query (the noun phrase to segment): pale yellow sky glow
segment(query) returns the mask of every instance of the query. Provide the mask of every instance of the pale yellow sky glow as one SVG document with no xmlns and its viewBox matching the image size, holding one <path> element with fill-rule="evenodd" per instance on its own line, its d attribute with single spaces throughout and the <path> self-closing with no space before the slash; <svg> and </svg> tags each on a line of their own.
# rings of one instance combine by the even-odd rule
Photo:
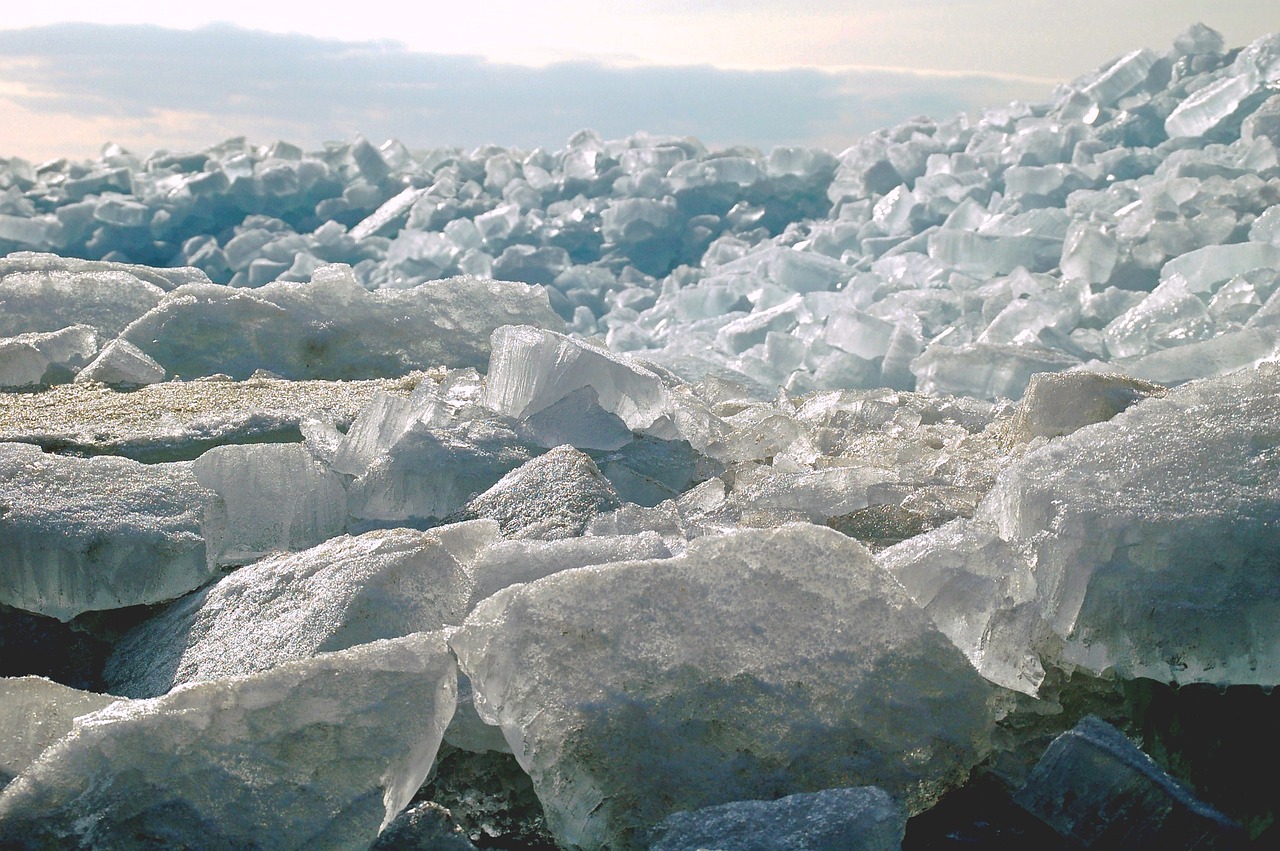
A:
<svg viewBox="0 0 1280 851">
<path fill-rule="evenodd" d="M 1277 0 L 1072 0 L 789 0 L 486 0 L 482 3 L 387 0 L 303 4 L 237 0 L 187 4 L 118 1 L 9 4 L 0 20 L 0 33 L 67 23 L 150 25 L 187 32 L 223 22 L 236 28 L 243 50 L 224 64 L 192 72 L 166 45 L 151 58 L 114 52 L 114 39 L 92 33 L 79 43 L 92 57 L 53 39 L 28 59 L 0 54 L 0 155 L 42 160 L 58 156 L 89 157 L 109 140 L 137 150 L 200 148 L 234 134 L 269 143 L 272 136 L 306 144 L 357 133 L 402 135 L 409 144 L 555 144 L 576 128 L 534 126 L 578 94 L 612 110 L 572 111 L 586 122 L 614 123 L 624 129 L 696 134 L 716 143 L 817 144 L 838 148 L 869 127 L 871 117 L 891 124 L 921 112 L 933 115 L 1046 97 L 1053 88 L 1139 46 L 1164 51 L 1187 25 L 1200 20 L 1222 32 L 1228 46 L 1240 46 L 1280 27 Z M 360 102 L 329 65 L 264 64 L 267 85 L 255 87 L 254 32 L 363 43 L 369 66 L 411 88 L 427 75 L 440 87 L 458 90 L 451 99 Z M 566 80 L 554 72 L 557 63 L 585 59 L 601 67 L 637 72 L 592 87 L 592 80 L 570 82 L 561 101 L 512 101 L 521 81 L 454 62 L 424 71 L 420 59 L 443 55 L 542 69 L 524 91 L 540 96 Z M 765 127 L 757 138 L 750 133 L 793 99 L 793 90 L 809 112 L 776 119 L 796 127 L 790 135 Z M 779 74 L 761 102 L 738 72 L 766 70 Z M 671 94 L 643 88 L 680 87 L 688 80 L 703 93 L 663 111 Z M 827 85 L 794 75 L 799 68 L 845 75 Z M 738 113 L 761 112 L 752 128 L 724 105 L 731 90 Z M 511 124 L 471 118 L 486 110 L 511 116 Z M 315 116 L 294 108 L 307 93 L 315 100 Z M 662 67 L 680 69 L 677 80 L 650 73 Z M 282 50 L 304 49 L 301 37 L 280 42 Z M 364 77 L 366 91 L 382 87 L 383 77 Z M 148 61 L 168 61 L 170 70 L 151 72 Z M 16 62 L 34 63 L 39 72 L 19 73 Z M 404 109 L 416 109 L 416 125 L 404 117 Z M 388 43 L 385 51 L 367 49 L 379 40 Z M 727 72 L 708 82 L 709 69 Z M 254 90 L 239 108 L 240 92 Z M 222 92 L 204 84 L 222 80 Z M 275 85 L 275 101 L 262 94 Z"/>
</svg>

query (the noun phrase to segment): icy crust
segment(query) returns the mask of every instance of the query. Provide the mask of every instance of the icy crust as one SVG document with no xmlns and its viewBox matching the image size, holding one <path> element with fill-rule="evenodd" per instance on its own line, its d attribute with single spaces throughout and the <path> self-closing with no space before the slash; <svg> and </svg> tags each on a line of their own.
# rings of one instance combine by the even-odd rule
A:
<svg viewBox="0 0 1280 851">
<path fill-rule="evenodd" d="M 707 848 L 731 848 L 737 851 L 826 851 L 837 848 L 861 851 L 899 851 L 905 833 L 905 815 L 884 791 L 874 787 L 857 787 L 786 796 L 775 801 L 744 801 L 673 814 L 654 829 L 650 851 L 695 851 Z"/>
<path fill-rule="evenodd" d="M 190 685 L 153 700 L 125 700 L 77 720 L 73 732 L 56 743 L 0 794 L 0 842 L 19 846 L 136 847 L 139 841 L 180 847 L 367 848 L 407 803 L 426 777 L 454 708 L 457 668 L 441 633 L 426 633 L 284 664 L 264 673 Z"/>
<path fill-rule="evenodd" d="M 864 548 L 832 530 L 795 524 L 771 531 L 744 531 L 692 541 L 683 556 L 566 571 L 502 591 L 482 602 L 450 642 L 474 688 L 480 717 L 501 727 L 521 766 L 531 775 L 556 840 L 567 847 L 643 847 L 642 832 L 671 813 L 731 801 L 860 784 L 877 784 L 918 810 L 965 776 L 985 751 L 992 718 L 989 687 L 893 580 L 870 560 Z"/>
<path fill-rule="evenodd" d="M 1280 367 L 1270 364 L 1211 380 L 1192 383 L 1136 405 L 1108 422 L 1080 430 L 1027 455 L 1003 472 L 978 513 L 1026 555 L 1034 566 L 1037 602 L 1047 623 L 1065 640 L 1064 659 L 1096 671 L 1112 669 L 1128 677 L 1148 677 L 1165 682 L 1275 685 L 1280 682 L 1280 661 L 1274 639 L 1274 614 L 1280 591 L 1274 556 L 1280 507 L 1280 454 Z"/>
<path fill-rule="evenodd" d="M 154 697 L 182 684 L 264 671 L 284 662 L 374 641 L 461 624 L 470 606 L 473 582 L 466 566 L 480 549 L 498 536 L 493 521 L 478 521 L 429 532 L 401 529 L 339 537 L 301 553 L 273 556 L 238 570 L 202 592 L 184 598 L 124 637 L 108 662 L 103 676 L 113 692 L 132 697 Z"/>
<path fill-rule="evenodd" d="M 33 445 L 0 443 L 0 492 L 4 493 L 0 521 L 0 602 L 66 621 L 85 611 L 117 608 L 172 599 L 201 586 L 214 575 L 214 566 L 206 551 L 208 542 L 216 548 L 217 531 L 208 521 L 217 504 L 217 496 L 199 485 L 188 463 L 144 465 L 126 459 L 105 457 L 87 459 L 49 455 Z"/>
<path fill-rule="evenodd" d="M 458 277 L 405 290 L 366 291 L 346 267 L 328 266 L 317 269 L 309 283 L 279 282 L 250 292 L 212 284 L 189 284 L 167 293 L 157 306 L 124 329 L 120 336 L 166 369 L 168 375 L 189 378 L 224 373 L 243 380 L 261 369 L 289 379 L 354 379 L 397 376 L 438 365 L 480 367 L 488 361 L 488 334 L 499 326 L 516 323 L 562 328 L 562 321 L 550 309 L 544 289 L 526 284 Z"/>
<path fill-rule="evenodd" d="M 174 287 L 173 279 L 207 280 L 207 275 L 192 269 L 169 270 L 105 262 L 62 258 L 54 255 L 16 252 L 0 259 L 0 338 L 35 332 L 52 332 L 76 324 L 86 324 L 106 338 L 114 337 L 128 324 L 158 304 L 166 291 Z"/>
<path fill-rule="evenodd" d="M 28 676 L 17 678 L 0 678 L 0 790 L 17 775 L 23 772 L 45 749 L 70 731 L 76 718 L 101 709 L 117 701 L 116 697 L 71 688 L 40 677 Z"/>
<path fill-rule="evenodd" d="M 322 425 L 348 427 L 376 393 L 407 397 L 420 383 L 431 380 L 426 373 L 414 372 L 401 378 L 343 382 L 309 381 L 295 382 L 261 376 L 240 382 L 225 380 L 165 382 L 127 392 L 92 383 L 53 386 L 39 392 L 0 394 L 0 440 L 37 444 L 49 450 L 91 455 L 112 454 L 144 461 L 192 459 L 208 449 L 223 444 L 299 438 L 305 431 Z"/>
</svg>

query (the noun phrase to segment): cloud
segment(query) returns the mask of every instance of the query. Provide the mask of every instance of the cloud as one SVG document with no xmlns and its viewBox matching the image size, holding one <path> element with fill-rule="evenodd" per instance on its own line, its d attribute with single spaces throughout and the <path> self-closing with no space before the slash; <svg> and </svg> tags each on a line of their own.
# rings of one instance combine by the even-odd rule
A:
<svg viewBox="0 0 1280 851">
<path fill-rule="evenodd" d="M 693 135 L 712 145 L 743 144 L 765 149 L 778 145 L 822 144 L 841 148 L 865 132 L 924 112 L 941 117 L 1043 92 L 1027 84 L 979 76 L 942 78 L 911 73 L 857 70 L 832 73 L 814 69 L 747 71 L 698 66 L 616 67 L 588 60 L 531 68 L 473 57 L 415 52 L 390 41 L 345 42 L 294 34 L 272 34 L 223 24 L 185 31 L 142 25 L 64 24 L 0 32 L 0 95 L 22 112 L 26 126 L 39 121 L 96 132 L 113 129 L 111 140 L 147 153 L 143 144 L 171 138 L 167 147 L 201 148 L 221 140 L 212 134 L 229 128 L 258 142 L 279 138 L 314 147 L 328 139 L 348 139 L 358 132 L 376 140 L 394 136 L 413 148 L 494 144 L 524 148 L 560 146 L 573 132 L 589 127 L 612 139 L 643 130 L 658 135 Z M 0 154 L 16 153 L 37 159 L 73 151 L 27 152 L 24 139 L 46 139 L 50 133 L 9 123 L 0 128 Z M 108 139 L 65 139 L 63 143 L 96 146 Z"/>
</svg>

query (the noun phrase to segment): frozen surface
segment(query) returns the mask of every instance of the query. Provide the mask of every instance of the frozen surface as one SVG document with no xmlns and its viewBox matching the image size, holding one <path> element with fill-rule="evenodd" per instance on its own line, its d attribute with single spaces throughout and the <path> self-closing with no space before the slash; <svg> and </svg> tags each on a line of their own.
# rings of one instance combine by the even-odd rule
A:
<svg viewBox="0 0 1280 851">
<path fill-rule="evenodd" d="M 59 385 L 41 392 L 0 395 L 0 439 L 40 444 L 48 449 L 89 454 L 114 454 L 141 460 L 192 459 L 215 445 L 296 437 L 308 419 L 346 428 L 377 392 L 404 397 L 427 378 L 423 373 L 413 373 L 400 379 L 341 382 L 313 381 L 296 382 L 262 377 L 241 381 L 164 382 L 125 393 L 94 384 Z"/>
<path fill-rule="evenodd" d="M 673 814 L 655 828 L 652 837 L 651 851 L 694 851 L 712 848 L 731 848 L 737 851 L 830 851 L 837 848 L 852 851 L 895 851 L 901 847 L 905 826 L 905 815 L 888 795 L 877 787 L 856 787 L 787 796 L 774 801 L 744 801 Z"/>
<path fill-rule="evenodd" d="M 23 771 L 50 745 L 72 730 L 74 719 L 114 703 L 119 698 L 71 688 L 40 677 L 0 678 L 0 791 L 12 779 Z"/>
<path fill-rule="evenodd" d="M 195 684 L 154 700 L 122 701 L 78 720 L 74 732 L 51 747 L 0 795 L 0 841 L 58 846 L 132 847 L 139 835 L 173 847 L 365 848 L 408 802 L 428 773 L 454 705 L 456 667 L 441 633 L 426 633 L 290 663 L 265 673 Z"/>
<path fill-rule="evenodd" d="M 983 753 L 990 719 L 987 687 L 968 663 L 863 548 L 831 530 L 797 524 L 766 532 L 744 532 L 694 540 L 682 557 L 568 571 L 500 592 L 482 603 L 450 642 L 477 693 L 476 704 L 483 718 L 501 726 L 519 761 L 532 778 L 558 842 L 586 848 L 637 846 L 641 832 L 677 810 L 853 784 L 876 784 L 907 799 L 916 810 L 959 779 Z"/>
<path fill-rule="evenodd" d="M 78 323 L 87 324 L 106 337 L 116 335 L 128 324 L 158 304 L 168 286 L 157 286 L 157 278 L 167 284 L 166 273 L 180 270 L 161 270 L 110 263 L 59 258 L 53 255 L 18 253 L 0 259 L 0 337 L 36 332 L 51 332 Z"/>
<path fill-rule="evenodd" d="M 466 567 L 478 549 L 497 535 L 493 522 L 479 521 L 429 532 L 402 529 L 370 532 L 356 537 L 343 536 L 304 552 L 273 557 L 237 570 L 209 588 L 179 601 L 126 636 L 116 649 L 103 675 L 114 692 L 132 697 L 154 697 L 184 683 L 260 672 L 282 663 L 373 641 L 460 624 L 468 611 L 473 583 Z"/>
<path fill-rule="evenodd" d="M 211 531 L 208 518 L 218 505 L 216 495 L 198 485 L 188 463 L 144 465 L 121 458 L 79 458 L 48 455 L 30 444 L 0 443 L 0 492 L 4 492 L 4 512 L 0 514 L 0 603 L 66 620 L 86 611 L 117 608 L 172 599 L 198 587 L 214 575 L 213 562 L 206 550 L 217 550 L 218 540 L 205 540 Z"/>
</svg>

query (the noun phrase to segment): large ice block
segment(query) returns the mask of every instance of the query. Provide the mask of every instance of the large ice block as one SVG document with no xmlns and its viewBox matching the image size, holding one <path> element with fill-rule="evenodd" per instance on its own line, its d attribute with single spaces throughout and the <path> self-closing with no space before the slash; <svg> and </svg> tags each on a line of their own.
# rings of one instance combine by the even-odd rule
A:
<svg viewBox="0 0 1280 851">
<path fill-rule="evenodd" d="M 212 512 L 207 522 L 219 527 L 220 548 L 210 555 L 220 564 L 245 563 L 268 553 L 305 549 L 345 532 L 347 522 L 347 496 L 340 477 L 317 461 L 302 444 L 258 444 L 214 447 L 191 463 L 197 482 L 219 495 L 221 505 Z"/>
<path fill-rule="evenodd" d="M 260 368 L 290 379 L 319 378 L 344 379 L 390 377 L 438 365 L 483 367 L 488 359 L 490 332 L 511 322 L 558 328 L 564 324 L 551 310 L 544 289 L 535 286 L 462 277 L 427 283 L 406 290 L 385 289 L 370 293 L 357 282 L 349 268 L 335 265 L 318 268 L 309 283 L 276 282 L 251 291 L 209 284 L 190 284 L 168 293 L 155 308 L 131 324 L 120 335 L 165 367 L 169 374 L 187 378 L 221 373 L 244 379 Z"/>
<path fill-rule="evenodd" d="M 137 847 L 138 840 L 173 847 L 365 848 L 406 805 L 430 770 L 455 702 L 456 666 L 441 633 L 425 633 L 289 663 L 264 673 L 194 684 L 157 699 L 121 701 L 77 720 L 73 732 L 56 743 L 0 794 L 0 844 L 22 847 Z"/>
<path fill-rule="evenodd" d="M 1088 716 L 1075 727 L 1055 739 L 1014 798 L 1016 802 L 1083 848 L 1167 849 L 1172 848 L 1220 849 L 1245 848 L 1248 842 L 1243 828 L 1198 798 L 1129 741 L 1120 731 L 1095 716 Z"/>
<path fill-rule="evenodd" d="M 19 388 L 67 382 L 98 353 L 97 333 L 88 325 L 75 325 L 55 331 L 26 333 L 0 340 L 0 387 Z"/>
<path fill-rule="evenodd" d="M 503 537 L 551 540 L 580 536 L 591 519 L 620 505 L 617 493 L 589 456 L 569 446 L 557 447 L 511 471 L 490 488 L 470 501 L 450 517 L 455 520 L 488 518 L 498 521 Z"/>
<path fill-rule="evenodd" d="M 72 730 L 76 718 L 105 707 L 116 701 L 117 697 L 71 688 L 37 676 L 0 678 L 0 790 L 25 769 L 49 746 Z"/>
<path fill-rule="evenodd" d="M 216 551 L 219 545 L 209 519 L 219 502 L 215 494 L 199 486 L 187 462 L 146 465 L 115 457 L 81 458 L 48 455 L 32 444 L 0 443 L 0 492 L 4 493 L 0 524 L 0 603 L 66 620 L 86 611 L 120 608 L 172 599 L 194 589 L 212 577 L 215 565 L 206 550 Z"/>
<path fill-rule="evenodd" d="M 105 337 L 116 335 L 129 323 L 155 306 L 172 283 L 164 277 L 165 272 L 192 272 L 196 270 L 148 270 L 133 265 L 59 258 L 53 255 L 19 252 L 0 259 L 0 337 L 40 331 L 55 331 L 76 323 L 88 324 Z"/>
<path fill-rule="evenodd" d="M 239 569 L 207 589 L 179 601 L 126 635 L 107 663 L 103 677 L 113 692 L 132 697 L 155 697 L 185 683 L 260 672 L 283 663 L 378 640 L 460 624 L 468 611 L 473 585 L 466 566 L 486 543 L 497 538 L 497 525 L 487 520 L 426 532 L 405 529 L 372 531 L 356 537 L 342 536 L 300 553 L 279 555 Z"/>
<path fill-rule="evenodd" d="M 873 563 L 863 547 L 834 531 L 806 524 L 767 531 L 744 531 L 693 540 L 682 557 L 571 570 L 501 591 L 481 603 L 450 642 L 476 691 L 476 707 L 487 722 L 498 724 L 534 784 L 558 843 L 584 848 L 642 848 L 642 833 L 672 813 L 722 803 L 854 785 L 877 784 L 917 811 L 963 777 L 984 751 L 992 718 L 986 683 L 890 576 Z"/>
<path fill-rule="evenodd" d="M 1219 377 L 1190 383 L 1136 404 L 1114 418 L 1054 440 L 1006 468 L 977 514 L 997 526 L 1001 537 L 1028 555 L 1035 565 L 1036 601 L 1045 619 L 1065 642 L 1065 660 L 1096 672 L 1110 670 L 1127 677 L 1148 677 L 1164 682 L 1275 685 L 1280 682 L 1280 650 L 1274 640 L 1274 614 L 1280 592 L 1274 557 L 1280 525 L 1280 426 L 1280 366 L 1265 364 Z"/>
</svg>

